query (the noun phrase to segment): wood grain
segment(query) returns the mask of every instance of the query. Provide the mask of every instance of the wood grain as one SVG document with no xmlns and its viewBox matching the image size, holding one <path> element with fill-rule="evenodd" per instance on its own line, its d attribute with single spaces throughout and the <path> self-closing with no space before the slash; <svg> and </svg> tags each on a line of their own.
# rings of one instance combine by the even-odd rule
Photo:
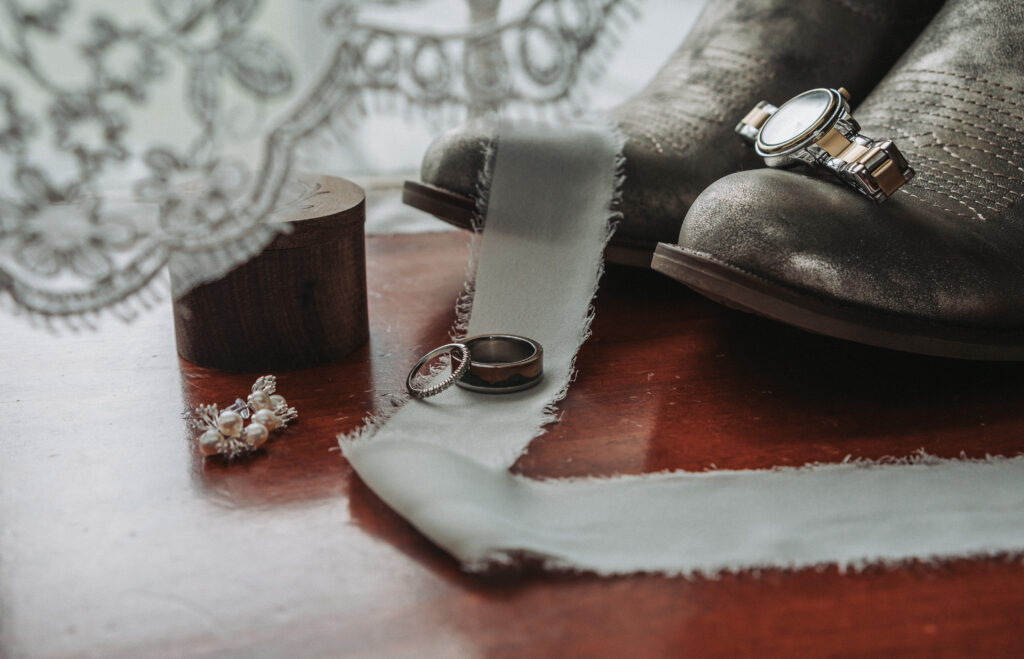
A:
<svg viewBox="0 0 1024 659">
<path fill-rule="evenodd" d="M 690 580 L 645 576 L 612 579 L 524 570 L 481 577 L 468 575 L 369 492 L 335 450 L 335 434 L 356 429 L 365 414 L 386 409 L 415 357 L 446 338 L 465 265 L 465 236 L 442 234 L 368 239 L 370 342 L 335 365 L 279 374 L 279 389 L 300 412 L 299 420 L 254 457 L 234 463 L 201 456 L 181 414 L 199 402 L 229 403 L 263 373 L 223 373 L 180 361 L 175 354 L 170 308 L 159 309 L 127 327 L 109 323 L 97 334 L 51 337 L 14 318 L 0 317 L 0 586 L 0 655 L 14 657 L 217 657 L 824 656 L 1019 656 L 1024 648 L 1024 568 L 1018 558 L 962 560 L 838 573 L 835 569 L 751 572 Z M 593 336 L 578 356 L 579 378 L 563 404 L 563 421 L 536 441 L 514 469 L 531 477 L 639 472 L 662 469 L 751 468 L 927 451 L 940 455 L 1017 454 L 1024 445 L 1024 374 L 1020 366 L 953 362 L 870 349 L 803 333 L 717 306 L 652 273 L 610 269 L 601 285 Z"/>
<path fill-rule="evenodd" d="M 323 176 L 305 176 L 300 203 L 284 211 L 292 232 L 279 234 L 263 252 L 217 280 L 196 287 L 174 302 L 174 317 L 178 353 L 193 363 L 224 370 L 243 371 L 251 369 L 280 370 L 303 368 L 336 362 L 367 342 L 368 336 L 364 237 L 365 195 L 360 187 L 345 179 Z"/>
</svg>

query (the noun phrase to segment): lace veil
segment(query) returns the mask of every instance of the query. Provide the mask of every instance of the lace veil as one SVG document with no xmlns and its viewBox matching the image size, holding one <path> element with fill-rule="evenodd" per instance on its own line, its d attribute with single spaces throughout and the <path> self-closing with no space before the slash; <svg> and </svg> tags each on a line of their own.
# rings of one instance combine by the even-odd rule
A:
<svg viewBox="0 0 1024 659">
<path fill-rule="evenodd" d="M 491 112 L 510 106 L 556 112 L 571 107 L 580 84 L 599 64 L 621 16 L 636 12 L 630 0 L 505 0 L 430 0 L 262 2 L 258 0 L 151 0 L 147 2 L 63 0 L 0 0 L 0 289 L 6 308 L 78 326 L 104 310 L 131 319 L 169 264 L 174 295 L 221 275 L 258 253 L 282 229 L 279 216 L 314 192 L 295 178 L 302 151 L 327 143 L 341 149 L 367 113 L 368 100 L 387 99 L 390 107 L 447 118 Z"/>
</svg>

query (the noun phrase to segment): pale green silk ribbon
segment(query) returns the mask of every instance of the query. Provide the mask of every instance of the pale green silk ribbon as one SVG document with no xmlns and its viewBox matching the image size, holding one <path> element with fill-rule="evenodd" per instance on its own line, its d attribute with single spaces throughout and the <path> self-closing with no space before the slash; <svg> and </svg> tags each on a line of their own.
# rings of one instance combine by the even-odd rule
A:
<svg viewBox="0 0 1024 659">
<path fill-rule="evenodd" d="M 503 124 L 490 181 L 486 227 L 480 245 L 469 334 L 497 332 L 526 335 L 543 343 L 547 376 L 539 387 L 511 395 L 482 395 L 454 388 L 424 401 L 411 401 L 386 421 L 340 443 L 345 455 L 363 480 L 378 496 L 471 570 L 532 555 L 555 567 L 615 574 L 638 572 L 688 574 L 767 566 L 790 567 L 989 554 L 1024 549 L 1024 459 L 940 460 L 923 456 L 897 464 L 816 465 L 798 469 L 666 473 L 612 478 L 536 481 L 510 474 L 509 468 L 553 417 L 551 411 L 570 383 L 575 355 L 586 336 L 620 170 L 621 140 L 608 126 L 547 127 Z"/>
</svg>

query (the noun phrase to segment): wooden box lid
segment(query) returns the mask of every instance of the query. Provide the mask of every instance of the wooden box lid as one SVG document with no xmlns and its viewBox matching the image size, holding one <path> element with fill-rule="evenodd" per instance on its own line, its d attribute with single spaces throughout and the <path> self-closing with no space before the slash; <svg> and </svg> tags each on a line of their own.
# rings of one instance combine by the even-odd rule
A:
<svg viewBox="0 0 1024 659">
<path fill-rule="evenodd" d="M 364 243 L 365 192 L 349 180 L 325 176 L 308 176 L 302 182 L 312 186 L 286 221 L 292 225 L 294 231 L 277 236 L 261 254 L 236 268 L 221 279 L 199 286 L 174 301 L 176 342 L 180 356 L 200 366 L 234 371 L 257 372 L 304 368 L 338 361 L 365 343 L 368 337 Z"/>
</svg>

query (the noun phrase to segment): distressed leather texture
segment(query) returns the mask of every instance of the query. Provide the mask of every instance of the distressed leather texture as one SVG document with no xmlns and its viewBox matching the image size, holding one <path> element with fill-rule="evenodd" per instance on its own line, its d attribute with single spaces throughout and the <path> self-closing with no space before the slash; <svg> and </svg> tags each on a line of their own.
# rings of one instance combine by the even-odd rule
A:
<svg viewBox="0 0 1024 659">
<path fill-rule="evenodd" d="M 682 227 L 678 245 L 684 249 L 789 288 L 833 302 L 953 326 L 1017 329 L 1024 327 L 1024 123 L 1024 3 L 1006 0 L 950 0 L 915 44 L 854 114 L 868 137 L 893 137 L 918 175 L 880 207 L 829 178 L 807 176 L 793 171 L 764 169 L 730 175 L 710 186 L 693 204 Z"/>
<path fill-rule="evenodd" d="M 855 101 L 865 97 L 920 32 L 941 5 L 941 0 L 711 0 L 687 38 L 644 90 L 611 112 L 625 134 L 625 182 L 621 209 L 624 215 L 616 239 L 649 243 L 674 241 L 688 208 L 700 192 L 717 179 L 736 170 L 760 167 L 761 163 L 733 132 L 736 124 L 760 99 L 780 103 L 812 87 L 847 87 Z M 424 182 L 472 197 L 491 135 L 485 123 L 477 123 L 450 130 L 437 139 L 425 155 L 420 176 Z"/>
</svg>

